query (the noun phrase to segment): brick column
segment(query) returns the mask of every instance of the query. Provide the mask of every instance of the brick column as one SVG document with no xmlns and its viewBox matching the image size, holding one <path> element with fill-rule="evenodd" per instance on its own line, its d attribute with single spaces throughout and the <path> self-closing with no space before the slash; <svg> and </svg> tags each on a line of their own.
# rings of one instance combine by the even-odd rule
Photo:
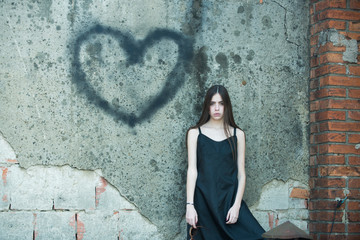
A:
<svg viewBox="0 0 360 240">
<path fill-rule="evenodd" d="M 310 218 L 309 229 L 315 240 L 326 239 L 360 239 L 360 120 L 360 66 L 359 62 L 360 22 L 360 0 L 310 0 L 310 48 L 311 62 L 310 85 L 310 180 L 309 184 L 311 189 L 309 207 Z M 329 235 L 337 202 L 336 198 L 343 199 L 347 196 L 347 200 L 335 212 L 335 220 L 331 235 Z"/>
</svg>

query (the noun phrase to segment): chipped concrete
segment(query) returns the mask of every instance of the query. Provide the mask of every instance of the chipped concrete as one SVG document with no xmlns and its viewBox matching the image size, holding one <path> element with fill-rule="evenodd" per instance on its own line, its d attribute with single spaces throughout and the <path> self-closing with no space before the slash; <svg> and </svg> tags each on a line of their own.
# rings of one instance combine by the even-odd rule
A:
<svg viewBox="0 0 360 240">
<path fill-rule="evenodd" d="M 319 45 L 323 45 L 328 42 L 332 42 L 334 46 L 345 46 L 346 48 L 345 52 L 343 54 L 343 61 L 346 62 L 353 63 L 357 63 L 357 59 L 358 53 L 359 55 L 357 41 L 354 39 L 348 39 L 343 35 L 339 33 L 336 29 L 331 29 L 324 31 L 320 32 L 319 37 L 318 43 Z"/>
<path fill-rule="evenodd" d="M 291 179 L 285 182 L 277 180 L 273 180 L 262 187 L 260 198 L 256 204 L 250 207 L 250 209 L 259 222 L 264 228 L 267 231 L 287 221 L 291 222 L 301 229 L 308 232 L 308 223 L 309 215 L 307 207 L 307 199 L 295 197 L 291 197 L 292 189 L 302 189 L 305 191 L 309 192 L 309 186 L 298 181 L 292 180 Z"/>
<path fill-rule="evenodd" d="M 121 196 L 119 192 L 102 177 L 100 170 L 92 171 L 87 171 L 75 169 L 68 166 L 55 167 L 34 166 L 24 170 L 18 164 L 14 164 L 10 167 L 0 167 L 1 172 L 7 169 L 6 177 L 1 180 L 1 190 L 5 189 L 8 198 L 0 201 L 7 203 L 0 210 L 0 219 L 5 219 L 0 225 L 0 239 L 25 239 L 32 238 L 34 233 L 34 239 L 48 239 L 50 235 L 55 239 L 67 239 L 74 238 L 75 234 L 81 239 L 127 239 L 163 239 L 157 227 L 139 213 L 138 208 Z M 5 192 L 0 192 L 3 197 Z"/>
<path fill-rule="evenodd" d="M 186 167 L 185 130 L 197 121 L 206 87 L 216 83 L 228 87 L 233 103 L 235 120 L 247 134 L 247 183 L 245 199 L 251 207 L 259 198 L 262 186 L 274 179 L 307 182 L 308 136 L 306 125 L 308 116 L 307 97 L 309 68 L 308 55 L 308 5 L 301 1 L 241 1 L 172 1 L 158 0 L 146 2 L 137 0 L 107 1 L 16 1 L 4 0 L 0 14 L 2 33 L 0 39 L 1 58 L 0 131 L 16 154 L 0 156 L 0 162 L 19 174 L 26 169 L 36 172 L 37 168 L 60 175 L 75 168 L 91 172 L 100 169 L 105 180 L 117 190 L 169 240 L 181 234 L 185 205 L 185 181 Z M 53 192 L 54 200 L 60 208 L 72 203 L 71 209 L 77 209 L 77 204 L 67 194 L 66 189 L 62 189 L 64 198 Z M 101 207 L 104 185 L 96 181 L 98 202 L 84 203 L 86 209 Z M 17 161 L 23 169 L 14 170 L 11 161 Z M 25 205 L 25 200 L 17 200 L 17 206 Z M 59 165 L 62 169 L 48 170 Z M 44 182 L 42 186 L 52 186 Z"/>
</svg>

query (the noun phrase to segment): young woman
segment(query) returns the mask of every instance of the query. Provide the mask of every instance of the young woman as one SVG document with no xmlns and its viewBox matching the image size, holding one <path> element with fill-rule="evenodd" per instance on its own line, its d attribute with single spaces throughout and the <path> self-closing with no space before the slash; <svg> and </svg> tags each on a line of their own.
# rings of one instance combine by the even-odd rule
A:
<svg viewBox="0 0 360 240">
<path fill-rule="evenodd" d="M 245 172 L 245 133 L 235 124 L 233 116 L 231 102 L 226 88 L 220 85 L 215 85 L 208 90 L 205 97 L 202 113 L 199 122 L 188 130 L 187 135 L 188 164 L 187 179 L 187 193 L 186 220 L 188 224 L 188 229 L 196 229 L 196 233 L 190 230 L 188 238 L 194 239 L 215 240 L 239 239 L 243 240 L 248 239 L 262 239 L 261 235 L 264 231 L 249 210 L 246 204 L 242 199 L 244 194 L 246 177 Z"/>
</svg>

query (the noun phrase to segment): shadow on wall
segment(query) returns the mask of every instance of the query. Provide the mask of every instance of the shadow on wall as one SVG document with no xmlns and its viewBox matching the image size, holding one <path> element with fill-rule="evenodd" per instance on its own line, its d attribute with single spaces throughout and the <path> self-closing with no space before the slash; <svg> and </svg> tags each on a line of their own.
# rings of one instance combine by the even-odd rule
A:
<svg viewBox="0 0 360 240">
<path fill-rule="evenodd" d="M 180 33 L 165 29 L 158 29 L 149 33 L 146 38 L 140 41 L 135 40 L 131 35 L 109 27 L 105 27 L 100 25 L 96 25 L 86 32 L 77 37 L 73 45 L 72 80 L 76 86 L 79 93 L 84 94 L 91 103 L 113 117 L 116 121 L 120 120 L 131 127 L 148 119 L 158 110 L 173 98 L 182 85 L 184 84 L 186 71 L 188 71 L 189 65 L 193 55 L 193 41 L 187 38 Z M 169 73 L 161 89 L 158 89 L 158 93 L 151 96 L 147 102 L 142 102 L 142 109 L 136 109 L 134 113 L 128 111 L 121 106 L 112 103 L 99 93 L 89 81 L 89 73 L 85 71 L 81 57 L 81 47 L 91 39 L 101 35 L 116 39 L 120 49 L 124 51 L 126 58 L 126 67 L 137 64 L 141 66 L 144 61 L 145 54 L 147 49 L 158 43 L 162 40 L 169 40 L 174 42 L 178 47 L 178 55 L 176 63 Z"/>
</svg>

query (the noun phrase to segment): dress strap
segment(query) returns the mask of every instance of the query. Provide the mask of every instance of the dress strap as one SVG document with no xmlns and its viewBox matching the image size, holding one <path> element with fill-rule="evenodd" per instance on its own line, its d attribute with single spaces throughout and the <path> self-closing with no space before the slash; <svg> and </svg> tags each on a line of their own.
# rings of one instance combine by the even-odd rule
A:
<svg viewBox="0 0 360 240">
<path fill-rule="evenodd" d="M 201 131 L 200 127 L 198 127 L 199 131 L 199 134 L 202 134 Z"/>
<path fill-rule="evenodd" d="M 234 136 L 236 136 L 236 128 L 234 126 Z"/>
</svg>

